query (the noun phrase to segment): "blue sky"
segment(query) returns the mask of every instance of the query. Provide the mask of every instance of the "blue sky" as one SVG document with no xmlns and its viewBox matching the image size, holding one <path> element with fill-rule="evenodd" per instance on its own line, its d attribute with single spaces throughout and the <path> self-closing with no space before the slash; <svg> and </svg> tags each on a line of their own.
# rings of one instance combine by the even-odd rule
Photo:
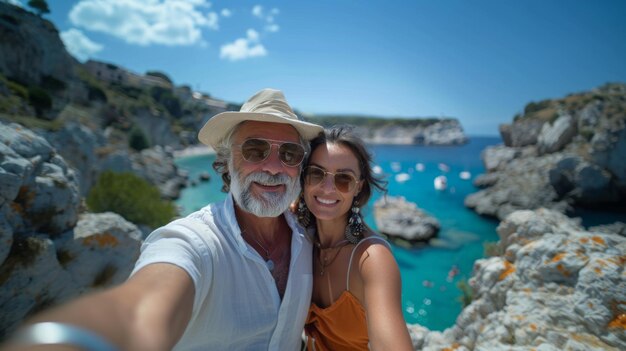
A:
<svg viewBox="0 0 626 351">
<path fill-rule="evenodd" d="M 449 0 L 425 1 L 377 0 L 369 1 L 319 1 L 98 0 L 48 0 L 52 12 L 45 16 L 57 25 L 68 48 L 83 61 L 88 57 L 118 64 L 139 73 L 154 69 L 167 73 L 177 85 L 185 84 L 216 97 L 239 103 L 263 87 L 281 88 L 292 105 L 303 112 L 323 114 L 337 113 L 400 117 L 450 116 L 458 118 L 469 135 L 496 135 L 499 123 L 507 123 L 529 102 L 549 98 L 559 98 L 571 93 L 589 90 L 610 81 L 626 81 L 626 1 L 532 0 L 453 1 Z"/>
</svg>

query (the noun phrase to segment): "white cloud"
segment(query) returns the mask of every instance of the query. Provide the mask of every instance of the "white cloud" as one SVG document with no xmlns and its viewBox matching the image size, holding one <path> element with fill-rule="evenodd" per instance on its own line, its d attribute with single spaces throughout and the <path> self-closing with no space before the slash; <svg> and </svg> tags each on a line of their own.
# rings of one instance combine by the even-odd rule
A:
<svg viewBox="0 0 626 351">
<path fill-rule="evenodd" d="M 103 45 L 94 42 L 87 37 L 78 29 L 73 28 L 60 33 L 60 36 L 68 52 L 81 61 L 85 61 L 90 57 L 99 52 L 103 49 Z"/>
<path fill-rule="evenodd" d="M 230 17 L 232 16 L 232 12 L 228 9 L 226 8 L 221 10 L 221 15 L 224 17 Z"/>
<path fill-rule="evenodd" d="M 280 28 L 277 24 L 271 24 L 265 27 L 265 29 L 266 31 L 271 32 L 278 32 Z"/>
<path fill-rule="evenodd" d="M 277 8 L 272 8 L 266 16 L 264 9 L 261 5 L 255 5 L 252 9 L 253 16 L 257 17 L 266 22 L 265 30 L 268 32 L 278 32 L 280 28 L 278 25 L 274 24 L 275 18 L 281 11 Z"/>
<path fill-rule="evenodd" d="M 168 45 L 191 45 L 204 43 L 202 36 L 202 28 L 215 30 L 219 29 L 219 15 L 215 12 L 201 13 L 200 8 L 208 8 L 212 5 L 205 0 L 80 0 L 71 10 L 69 14 L 70 21 L 75 25 L 85 29 L 102 32 L 115 36 L 129 43 L 143 45 L 157 44 Z"/>
<path fill-rule="evenodd" d="M 255 5 L 252 10 L 252 14 L 256 17 L 262 18 L 263 16 L 263 7 L 260 5 Z"/>
<path fill-rule="evenodd" d="M 259 33 L 252 29 L 247 29 L 247 38 L 240 38 L 231 43 L 221 46 L 220 58 L 232 61 L 242 60 L 253 57 L 261 57 L 267 55 L 267 51 L 263 45 L 259 41 Z"/>
<path fill-rule="evenodd" d="M 246 33 L 247 33 L 247 37 L 249 41 L 255 42 L 258 41 L 259 37 L 259 33 L 257 32 L 253 29 L 248 29 Z"/>
</svg>

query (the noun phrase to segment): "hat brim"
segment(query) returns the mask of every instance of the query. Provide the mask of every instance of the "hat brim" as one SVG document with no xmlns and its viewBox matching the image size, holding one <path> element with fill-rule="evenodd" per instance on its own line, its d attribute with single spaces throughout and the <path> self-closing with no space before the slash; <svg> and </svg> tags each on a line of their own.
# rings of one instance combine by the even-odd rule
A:
<svg viewBox="0 0 626 351">
<path fill-rule="evenodd" d="M 269 113 L 249 112 L 227 111 L 216 115 L 209 119 L 201 129 L 198 135 L 199 141 L 206 145 L 213 147 L 215 149 L 218 144 L 226 135 L 230 130 L 238 124 L 245 121 L 255 121 L 288 124 L 294 127 L 303 139 L 309 141 L 313 139 L 323 132 L 323 127 L 315 124 L 290 118 L 286 118 L 279 115 Z"/>
</svg>

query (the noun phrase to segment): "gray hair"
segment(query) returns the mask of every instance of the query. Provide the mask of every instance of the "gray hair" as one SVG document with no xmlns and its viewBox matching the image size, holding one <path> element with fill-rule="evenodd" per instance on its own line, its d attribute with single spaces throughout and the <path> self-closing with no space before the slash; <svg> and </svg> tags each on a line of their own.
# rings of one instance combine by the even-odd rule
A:
<svg viewBox="0 0 626 351">
<path fill-rule="evenodd" d="M 213 169 L 219 174 L 220 174 L 223 181 L 222 192 L 228 193 L 230 190 L 230 185 L 231 179 L 229 167 L 229 161 L 232 157 L 232 139 L 236 132 L 245 121 L 243 121 L 232 128 L 219 142 L 216 147 L 216 158 L 212 164 Z M 310 155 L 310 143 L 303 138 L 300 134 L 298 134 L 300 143 L 305 149 L 305 158 L 299 167 L 301 172 L 303 166 L 307 163 L 308 156 Z"/>
</svg>

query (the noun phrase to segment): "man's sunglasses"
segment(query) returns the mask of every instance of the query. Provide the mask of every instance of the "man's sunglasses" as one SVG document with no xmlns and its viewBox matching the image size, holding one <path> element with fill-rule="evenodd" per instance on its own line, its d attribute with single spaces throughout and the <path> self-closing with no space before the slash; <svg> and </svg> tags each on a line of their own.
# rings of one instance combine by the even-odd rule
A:
<svg viewBox="0 0 626 351">
<path fill-rule="evenodd" d="M 314 186 L 322 183 L 327 175 L 332 175 L 333 177 L 334 185 L 337 190 L 343 193 L 347 193 L 352 191 L 356 187 L 357 181 L 356 177 L 350 173 L 344 172 L 339 172 L 335 173 L 329 172 L 316 166 L 311 166 L 306 167 L 304 171 L 304 178 L 307 185 Z"/>
<path fill-rule="evenodd" d="M 241 144 L 233 144 L 233 146 L 239 146 L 243 159 L 249 162 L 254 163 L 262 162 L 268 158 L 272 149 L 272 145 L 278 145 L 278 153 L 280 161 L 286 166 L 295 167 L 301 164 L 306 154 L 304 147 L 300 144 L 291 142 L 287 142 L 268 139 L 256 138 L 250 138 L 252 139 L 247 139 Z"/>
</svg>

